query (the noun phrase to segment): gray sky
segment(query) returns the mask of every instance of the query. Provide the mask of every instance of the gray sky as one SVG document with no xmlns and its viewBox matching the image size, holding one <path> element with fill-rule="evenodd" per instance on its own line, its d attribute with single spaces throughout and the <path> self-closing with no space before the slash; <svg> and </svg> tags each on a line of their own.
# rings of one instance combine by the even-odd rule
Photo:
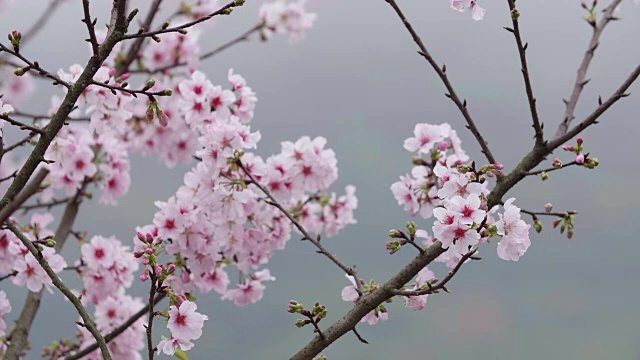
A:
<svg viewBox="0 0 640 360">
<path fill-rule="evenodd" d="M 545 358 L 582 359 L 639 359 L 640 314 L 637 309 L 640 293 L 634 274 L 640 273 L 640 265 L 635 256 L 640 250 L 634 225 L 639 217 L 637 183 L 640 174 L 633 156 L 640 153 L 638 113 L 640 102 L 635 95 L 619 102 L 596 125 L 584 133 L 586 148 L 602 162 L 595 172 L 579 168 L 552 173 L 548 182 L 528 178 L 506 196 L 516 196 L 520 207 L 538 211 L 549 201 L 559 210 L 579 210 L 574 238 L 568 241 L 547 222 L 543 234 L 532 234 L 532 246 L 518 264 L 497 259 L 494 243 L 481 249 L 483 260 L 466 265 L 451 283 L 452 293 L 431 296 L 424 311 L 418 313 L 403 307 L 398 300 L 389 306 L 390 321 L 375 326 L 359 325 L 359 333 L 371 343 L 363 346 L 350 333 L 324 353 L 331 359 L 382 359 L 404 355 L 428 359 L 534 359 Z M 203 68 L 213 80 L 222 83 L 230 66 L 245 77 L 260 97 L 252 127 L 263 133 L 258 153 L 265 156 L 278 151 L 280 141 L 294 140 L 303 135 L 325 136 L 339 158 L 340 178 L 335 187 L 338 192 L 347 184 L 356 184 L 360 207 L 355 215 L 359 222 L 325 244 L 348 264 L 356 264 L 363 278 L 384 282 L 414 255 L 409 248 L 391 257 L 384 249 L 388 229 L 402 226 L 408 219 L 389 191 L 390 184 L 411 169 L 410 156 L 401 146 L 417 122 L 450 123 L 462 137 L 465 149 L 476 161 L 483 162 L 479 149 L 454 105 L 443 95 L 444 88 L 426 62 L 417 54 L 415 45 L 385 0 L 309 0 L 309 6 L 318 11 L 318 22 L 305 41 L 291 48 L 283 37 L 265 44 L 252 40 L 203 63 Z M 480 1 L 488 13 L 481 23 L 450 9 L 447 1 L 398 1 L 436 59 L 447 64 L 448 74 L 459 95 L 468 99 L 470 111 L 497 158 L 509 171 L 532 146 L 530 121 L 514 38 L 501 27 L 510 24 L 507 1 Z M 209 316 L 203 336 L 190 353 L 192 359 L 286 359 L 312 338 L 311 330 L 294 327 L 296 317 L 286 312 L 288 300 L 326 303 L 330 312 L 325 327 L 347 312 L 350 304 L 340 301 L 340 291 L 347 283 L 339 269 L 315 253 L 309 244 L 292 239 L 285 250 L 276 254 L 268 266 L 279 281 L 269 285 L 261 303 L 240 309 L 212 294 L 199 298 L 199 308 Z M 577 0 L 520 1 L 522 34 L 529 44 L 528 57 L 539 111 L 548 133 L 554 132 L 565 107 L 560 99 L 568 97 L 591 31 Z M 149 223 L 155 210 L 153 200 L 164 200 L 176 191 L 186 168 L 166 170 L 153 159 L 134 158 L 130 194 L 116 207 L 101 207 L 95 202 L 84 205 L 76 228 L 130 242 L 136 226 Z M 598 94 L 608 97 L 639 62 L 640 7 L 626 0 L 620 12 L 623 21 L 611 24 L 604 34 L 590 73 L 590 79 L 576 112 L 577 122 L 596 107 Z M 86 62 L 88 54 L 79 1 L 69 1 L 54 16 L 46 30 L 23 49 L 24 54 L 52 70 Z M 74 334 L 76 314 L 58 293 L 45 296 L 44 306 L 33 328 L 33 348 L 28 358 L 37 358 L 39 348 L 54 337 Z M 202 41 L 203 49 L 213 48 L 254 25 L 259 2 L 248 1 L 246 6 L 217 21 L 216 27 Z M 0 33 L 25 29 L 44 6 L 42 1 L 21 1 L 9 12 L 0 13 Z M 33 111 L 46 111 L 53 88 L 45 83 L 29 105 Z M 24 294 L 4 281 L 0 287 L 9 293 L 17 317 Z M 91 3 L 99 24 L 109 21 L 106 1 Z M 70 241 L 66 253 L 68 261 L 77 252 Z M 432 269 L 442 278 L 447 269 L 436 264 Z M 564 162 L 572 160 L 569 153 L 555 152 Z M 146 291 L 146 284 L 132 290 L 140 295 Z M 430 221 L 418 221 L 418 225 L 430 230 Z M 640 92 L 637 83 L 629 91 Z"/>
</svg>

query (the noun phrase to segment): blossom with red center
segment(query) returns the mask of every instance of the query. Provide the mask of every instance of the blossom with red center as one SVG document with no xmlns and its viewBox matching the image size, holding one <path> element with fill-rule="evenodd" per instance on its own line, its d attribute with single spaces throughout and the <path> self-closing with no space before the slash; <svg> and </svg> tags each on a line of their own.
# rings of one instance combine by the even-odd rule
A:
<svg viewBox="0 0 640 360">
<path fill-rule="evenodd" d="M 167 326 L 170 331 L 174 339 L 180 339 L 185 341 L 189 341 L 197 339 L 202 335 L 202 329 L 205 320 L 209 320 L 207 316 L 196 312 L 198 306 L 193 302 L 186 300 L 178 307 L 174 305 L 170 306 L 168 313 L 169 313 L 169 320 Z"/>
</svg>

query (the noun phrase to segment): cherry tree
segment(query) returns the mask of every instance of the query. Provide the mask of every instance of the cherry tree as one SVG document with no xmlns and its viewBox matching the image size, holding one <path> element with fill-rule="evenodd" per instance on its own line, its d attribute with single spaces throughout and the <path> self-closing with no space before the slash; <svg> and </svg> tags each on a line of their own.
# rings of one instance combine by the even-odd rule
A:
<svg viewBox="0 0 640 360">
<path fill-rule="evenodd" d="M 571 240 L 577 212 L 557 210 L 550 204 L 538 210 L 526 210 L 508 193 L 526 177 L 549 178 L 549 173 L 569 167 L 597 168 L 600 161 L 590 153 L 582 132 L 598 122 L 604 113 L 624 97 L 640 74 L 639 64 L 612 94 L 599 98 L 590 115 L 576 121 L 575 111 L 603 32 L 619 16 L 622 0 L 582 2 L 581 6 L 592 32 L 561 121 L 555 130 L 539 114 L 520 23 L 521 14 L 514 0 L 506 0 L 511 21 L 505 28 L 515 40 L 532 129 L 530 150 L 514 168 L 505 167 L 491 148 L 465 99 L 454 88 L 446 66 L 431 53 L 396 0 L 383 0 L 409 34 L 420 55 L 435 72 L 461 116 L 463 124 L 432 119 L 417 124 L 402 145 L 407 152 L 407 172 L 388 188 L 408 217 L 405 226 L 388 231 L 388 242 L 377 244 L 391 253 L 414 252 L 413 258 L 388 279 L 370 280 L 328 248 L 325 237 L 339 237 L 343 228 L 356 224 L 357 193 L 355 184 L 336 190 L 338 156 L 329 146 L 330 140 L 313 134 L 281 143 L 280 152 L 265 157 L 257 150 L 262 134 L 252 128 L 258 97 L 250 82 L 234 69 L 225 69 L 226 82 L 217 84 L 201 68 L 201 63 L 252 37 L 266 42 L 276 36 L 286 36 L 291 45 L 303 41 L 318 15 L 307 10 L 304 0 L 264 1 L 248 30 L 218 48 L 207 49 L 200 40 L 210 35 L 213 22 L 227 22 L 242 10 L 246 0 L 205 0 L 174 3 L 152 0 L 146 10 L 131 9 L 127 0 L 114 0 L 110 14 L 92 14 L 90 0 L 72 5 L 82 7 L 89 54 L 63 69 L 51 69 L 31 57 L 28 43 L 63 1 L 53 0 L 32 28 L 12 31 L 0 45 L 0 182 L 4 194 L 0 203 L 0 352 L 5 360 L 28 356 L 29 333 L 44 292 L 61 294 L 77 309 L 77 332 L 42 349 L 44 359 L 141 359 L 173 355 L 184 359 L 203 336 L 203 323 L 216 320 L 199 310 L 198 303 L 214 296 L 242 307 L 258 303 L 276 277 L 267 267 L 277 250 L 284 250 L 289 239 L 301 239 L 345 275 L 340 296 L 351 310 L 330 320 L 328 307 L 291 300 L 286 311 L 299 316 L 294 325 L 314 332 L 292 359 L 326 358 L 320 353 L 350 331 L 362 343 L 368 342 L 358 329 L 359 323 L 375 324 L 391 320 L 395 311 L 427 310 L 429 296 L 449 291 L 450 283 L 467 263 L 481 260 L 480 254 L 517 262 L 532 245 L 530 231 L 543 231 L 542 217 L 552 218 L 552 225 Z M 73 230 L 83 202 L 92 200 L 110 207 L 127 194 L 132 183 L 130 154 L 157 158 L 165 167 L 191 166 L 172 196 L 155 201 L 156 212 L 148 214 L 148 222 L 131 230 L 131 239 L 118 239 L 111 234 L 87 234 Z M 488 13 L 502 11 L 504 6 L 471 0 L 452 0 L 432 6 L 448 6 L 480 22 Z M 36 86 L 52 82 L 57 92 L 48 100 L 49 110 L 42 114 L 31 113 L 27 102 Z M 464 126 L 471 132 L 484 157 L 474 159 L 464 151 L 459 133 Z M 9 303 L 6 295 L 19 286 L 29 291 L 23 305 Z M 77 260 L 61 256 L 63 245 L 79 247 Z M 60 278 L 64 270 L 71 270 L 80 281 L 72 286 Z M 149 288 L 145 299 L 131 295 L 133 285 Z M 15 325 L 5 322 L 10 312 L 20 312 Z M 0 0 L 0 11 L 12 6 L 11 0 Z M 50 210 L 62 207 L 62 216 L 56 219 Z M 430 265 L 443 262 L 444 271 Z M 25 159 L 15 155 L 27 149 Z M 73 235 L 77 243 L 66 244 Z"/>
</svg>

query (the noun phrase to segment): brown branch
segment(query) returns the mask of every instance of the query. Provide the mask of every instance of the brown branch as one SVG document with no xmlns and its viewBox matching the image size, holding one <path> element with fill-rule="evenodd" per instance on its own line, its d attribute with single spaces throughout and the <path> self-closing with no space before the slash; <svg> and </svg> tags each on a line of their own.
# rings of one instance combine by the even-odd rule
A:
<svg viewBox="0 0 640 360">
<path fill-rule="evenodd" d="M 290 212 L 285 209 L 273 196 L 266 187 L 257 182 L 251 173 L 239 159 L 236 163 L 250 179 L 252 183 L 256 186 L 266 195 L 269 200 L 267 203 L 275 207 L 282 212 L 303 235 L 303 240 L 309 240 L 318 250 L 317 252 L 324 255 L 346 273 L 354 278 L 358 292 L 361 296 L 365 293 L 361 282 L 361 279 L 358 275 L 354 267 L 350 267 L 342 262 L 333 254 L 328 251 L 321 243 L 319 233 L 317 238 L 313 237 L 293 216 Z"/>
<path fill-rule="evenodd" d="M 91 84 L 92 85 L 103 87 L 109 89 L 113 92 L 119 91 L 122 92 L 127 93 L 137 98 L 137 94 L 139 94 L 151 97 L 154 96 L 169 96 L 170 93 L 165 90 L 153 92 L 150 92 L 144 89 L 140 90 L 127 89 L 121 85 L 119 86 L 110 85 L 103 82 L 99 82 L 92 79 Z"/>
<path fill-rule="evenodd" d="M 111 358 L 108 348 L 104 339 L 97 329 L 94 322 L 89 315 L 79 299 L 68 288 L 60 279 L 47 262 L 40 251 L 35 246 L 20 230 L 11 220 L 5 222 L 6 226 L 17 236 L 22 243 L 36 259 L 51 279 L 53 283 L 65 296 L 73 304 L 83 321 L 83 324 L 93 336 L 99 345 L 102 355 L 105 360 L 110 360 Z"/>
<path fill-rule="evenodd" d="M 14 276 L 17 275 L 18 272 L 14 270 L 10 273 L 4 276 L 0 277 L 0 282 L 4 280 Z"/>
<path fill-rule="evenodd" d="M 64 81 L 57 76 L 41 68 L 38 61 L 31 61 L 22 55 L 10 49 L 1 43 L 0 44 L 0 52 L 6 52 L 19 59 L 28 65 L 22 68 L 25 73 L 30 70 L 34 70 L 37 71 L 38 75 L 54 80 L 54 85 L 60 84 L 64 86 L 69 89 L 72 85 Z"/>
<path fill-rule="evenodd" d="M 525 85 L 525 89 L 531 113 L 535 135 L 536 142 L 541 144 L 544 142 L 543 135 L 543 130 L 539 118 L 536 105 L 536 99 L 534 96 L 526 56 L 526 51 L 528 43 L 524 45 L 521 37 L 518 18 L 520 17 L 515 5 L 515 0 L 508 0 L 509 7 L 511 11 L 512 27 L 513 25 L 512 32 L 515 38 L 519 54 L 521 65 L 521 69 Z"/>
<path fill-rule="evenodd" d="M 39 191 L 42 183 L 46 177 L 48 175 L 49 171 L 45 169 L 41 169 L 31 180 L 17 196 L 3 208 L 0 211 L 0 224 L 7 220 L 17 209 L 25 203 L 28 199 Z"/>
<path fill-rule="evenodd" d="M 478 129 L 470 115 L 466 106 L 466 101 L 461 101 L 454 89 L 446 74 L 446 67 L 441 68 L 429 53 L 421 39 L 403 13 L 397 4 L 395 0 L 385 0 L 395 11 L 411 35 L 414 41 L 420 49 L 419 54 L 423 56 L 429 63 L 435 71 L 445 86 L 448 92 L 446 96 L 452 100 L 461 112 L 467 123 L 467 128 L 471 131 L 481 147 L 489 163 L 493 164 L 497 163 L 489 148 L 487 143 Z"/>
<path fill-rule="evenodd" d="M 90 11 L 89 0 L 83 0 L 84 19 L 82 20 L 86 25 L 88 30 L 89 36 L 89 41 L 92 47 L 93 56 L 99 56 L 99 46 L 95 32 L 94 23 L 91 18 Z"/>
<path fill-rule="evenodd" d="M 126 321 L 118 327 L 114 329 L 103 337 L 107 343 L 114 339 L 135 323 L 138 319 L 146 314 L 149 310 L 150 307 L 148 303 L 146 306 L 133 315 Z M 98 343 L 93 343 L 93 344 L 81 350 L 73 355 L 67 357 L 63 360 L 77 360 L 81 358 L 90 353 L 98 348 Z M 154 301 L 154 305 L 160 302 L 167 294 L 161 293 L 155 297 Z"/>
<path fill-rule="evenodd" d="M 119 41 L 126 31 L 129 21 L 126 16 L 126 0 L 115 0 L 112 12 L 112 19 L 109 28 L 109 32 L 104 42 L 100 46 L 99 57 L 91 57 L 78 79 L 69 89 L 58 110 L 52 117 L 51 121 L 46 128 L 45 133 L 41 135 L 38 142 L 0 202 L 0 211 L 20 193 L 37 167 L 44 159 L 44 155 L 47 149 L 57 134 L 64 124 L 69 114 L 75 107 L 76 102 L 86 88 L 91 82 L 93 77 L 102 65 L 102 62 L 110 55 L 115 44 Z M 0 45 L 4 49 L 4 45 Z"/>
<path fill-rule="evenodd" d="M 361 298 L 357 304 L 346 314 L 323 332 L 323 337 L 317 336 L 312 340 L 291 358 L 293 360 L 304 360 L 311 359 L 348 332 L 352 331 L 363 317 L 390 298 L 394 296 L 393 291 L 401 288 L 418 274 L 418 272 L 447 250 L 441 248 L 441 242 L 436 241 L 423 253 L 419 254 L 409 263 L 394 276 L 371 293 Z"/>
<path fill-rule="evenodd" d="M 164 33 L 177 32 L 181 31 L 219 15 L 226 15 L 230 14 L 231 9 L 242 5 L 245 1 L 235 0 L 224 6 L 220 9 L 210 14 L 193 21 L 184 24 L 179 26 L 151 31 L 146 32 L 142 31 L 135 34 L 128 34 L 123 36 L 121 40 L 135 39 L 140 38 L 144 38 L 156 36 Z"/>
<path fill-rule="evenodd" d="M 23 306 L 23 308 L 14 328 L 11 333 L 11 341 L 6 353 L 4 360 L 18 360 L 26 344 L 32 323 L 39 309 L 43 291 L 37 292 L 29 292 Z M 66 207 L 54 236 L 56 241 L 55 250 L 59 253 L 64 245 L 71 231 L 79 210 L 80 203 L 88 182 L 85 181 L 74 197 L 70 199 Z M 44 175 L 48 174 L 47 170 Z"/>
<path fill-rule="evenodd" d="M 43 203 L 37 202 L 36 204 L 28 205 L 21 206 L 19 209 L 23 212 L 23 214 L 28 212 L 29 211 L 42 208 L 46 208 L 49 210 L 53 207 L 59 205 L 64 204 L 68 202 L 70 198 L 64 198 L 59 200 L 55 199 L 54 199 L 48 202 Z"/>
<path fill-rule="evenodd" d="M 154 302 L 154 297 L 157 291 L 157 275 L 154 267 L 152 267 L 150 279 L 151 283 L 149 294 L 148 305 L 148 320 L 146 328 L 146 332 L 148 353 L 148 359 L 153 360 L 154 356 L 155 348 L 153 344 L 152 330 L 154 317 L 154 310 L 153 306 Z"/>
<path fill-rule="evenodd" d="M 595 53 L 596 48 L 598 47 L 601 35 L 608 23 L 614 19 L 613 12 L 622 0 L 613 0 L 609 6 L 604 11 L 603 18 L 594 26 L 592 36 L 580 66 L 578 70 L 574 86 L 569 100 L 565 101 L 566 107 L 562 122 L 559 126 L 553 138 L 553 142 L 564 136 L 568 130 L 571 122 L 574 118 L 574 112 L 583 89 L 588 82 L 586 76 L 590 65 Z"/>
<path fill-rule="evenodd" d="M 563 132 L 561 136 L 555 138 L 546 145 L 550 152 L 577 135 L 589 126 L 595 124 L 601 115 L 620 99 L 629 95 L 626 92 L 629 87 L 637 80 L 640 75 L 640 64 L 639 64 L 621 86 L 604 102 L 591 114 L 580 123 L 572 128 L 570 131 Z"/>
<path fill-rule="evenodd" d="M 573 162 L 566 163 L 559 167 L 552 167 L 540 170 L 533 171 L 527 172 L 526 176 L 538 175 L 544 172 L 546 172 L 546 173 L 558 170 L 574 165 L 578 165 L 576 161 L 571 161 Z"/>
<path fill-rule="evenodd" d="M 35 133 L 40 134 L 44 134 L 44 130 L 39 128 L 34 127 L 23 123 L 14 119 L 13 119 L 7 115 L 8 116 L 2 115 L 0 113 L 0 119 L 4 120 L 15 126 L 17 126 L 22 130 L 29 130 Z"/>
</svg>

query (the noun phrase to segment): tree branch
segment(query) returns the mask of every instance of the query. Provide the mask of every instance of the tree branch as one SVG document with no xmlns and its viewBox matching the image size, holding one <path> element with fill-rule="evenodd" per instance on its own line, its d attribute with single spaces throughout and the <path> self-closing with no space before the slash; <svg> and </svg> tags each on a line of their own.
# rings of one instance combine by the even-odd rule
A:
<svg viewBox="0 0 640 360">
<path fill-rule="evenodd" d="M 347 274 L 354 278 L 358 292 L 361 296 L 365 293 L 361 282 L 361 279 L 358 275 L 354 267 L 350 267 L 342 262 L 333 254 L 328 251 L 321 243 L 319 233 L 317 238 L 313 237 L 293 216 L 290 212 L 285 209 L 273 196 L 266 187 L 257 182 L 251 173 L 239 159 L 235 162 L 251 180 L 251 182 L 261 190 L 267 197 L 270 201 L 267 203 L 275 207 L 282 212 L 303 235 L 303 240 L 308 240 L 318 249 L 318 253 L 322 254 L 325 256 L 340 268 Z"/>
<path fill-rule="evenodd" d="M 43 290 L 36 292 L 29 292 L 25 300 L 22 311 L 11 334 L 11 341 L 6 353 L 4 360 L 18 360 L 26 344 L 32 323 L 38 311 L 42 296 Z M 71 231 L 77 215 L 82 197 L 86 188 L 87 182 L 85 181 L 74 197 L 69 200 L 54 236 L 56 241 L 55 250 L 59 253 L 64 245 Z M 44 172 L 43 179 L 49 171 L 43 170 L 37 176 Z M 13 205 L 15 201 L 5 208 L 0 213 Z M 31 183 L 38 179 L 34 178 Z M 21 194 L 25 193 L 27 188 Z M 2 219 L 3 222 L 7 219 Z"/>
<path fill-rule="evenodd" d="M 146 38 L 142 37 L 137 39 L 131 46 L 124 60 L 116 66 L 118 70 L 117 73 L 118 76 L 129 71 L 129 68 L 135 59 L 136 59 L 145 39 Z M 144 21 L 141 28 L 142 31 L 147 31 L 149 30 L 156 15 L 159 9 L 162 0 L 154 0 Z"/>
<path fill-rule="evenodd" d="M 547 148 L 552 151 L 577 135 L 589 126 L 597 123 L 597 119 L 607 110 L 620 99 L 629 95 L 626 92 L 629 87 L 637 80 L 640 75 L 640 64 L 639 64 L 621 86 L 604 102 L 591 114 L 580 123 L 572 128 L 571 130 L 565 132 L 559 137 L 555 138 L 547 144 Z"/>
<path fill-rule="evenodd" d="M 385 0 L 395 11 L 411 35 L 414 41 L 420 49 L 419 54 L 423 56 L 429 63 L 443 82 L 448 92 L 446 96 L 452 100 L 461 112 L 467 123 L 467 128 L 471 131 L 481 147 L 489 163 L 493 164 L 497 163 L 485 140 L 475 124 L 468 111 L 466 105 L 466 101 L 461 101 L 454 89 L 446 74 L 446 67 L 441 68 L 429 53 L 421 39 L 405 16 L 397 4 L 395 0 Z"/>
<path fill-rule="evenodd" d="M 104 339 L 95 326 L 95 324 L 80 301 L 65 285 L 49 265 L 42 255 L 42 254 L 35 246 L 20 230 L 12 221 L 8 220 L 5 223 L 8 228 L 19 238 L 22 243 L 36 259 L 51 279 L 53 283 L 69 300 L 74 306 L 83 320 L 83 324 L 95 338 L 101 350 L 102 355 L 105 360 L 110 360 L 111 358 L 108 348 Z"/>
<path fill-rule="evenodd" d="M 583 89 L 589 80 L 586 80 L 586 75 L 591 62 L 595 54 L 595 51 L 598 46 L 601 35 L 607 25 L 613 18 L 613 12 L 622 0 L 613 0 L 609 6 L 605 9 L 603 17 L 599 23 L 595 24 L 592 36 L 580 66 L 578 70 L 574 86 L 569 100 L 565 101 L 566 107 L 562 122 L 559 126 L 556 133 L 553 138 L 554 141 L 564 136 L 569 128 L 571 122 L 574 118 L 574 112 Z"/>
<path fill-rule="evenodd" d="M 90 13 L 89 0 L 83 0 L 84 19 L 82 20 L 86 25 L 88 30 L 89 36 L 89 41 L 92 47 L 93 56 L 99 56 L 99 45 L 95 33 L 94 22 L 92 21 Z"/>
<path fill-rule="evenodd" d="M 149 310 L 150 307 L 148 303 L 146 306 L 141 309 L 133 315 L 125 322 L 104 336 L 104 338 L 107 343 L 113 340 L 136 322 L 140 318 L 146 314 Z M 65 358 L 64 360 L 77 360 L 87 355 L 98 348 L 98 344 L 95 343 L 87 347 L 72 355 Z M 167 294 L 161 293 L 156 296 L 154 300 L 154 305 L 158 304 Z"/>
<path fill-rule="evenodd" d="M 135 34 L 128 34 L 123 36 L 121 40 L 135 39 L 140 38 L 144 38 L 156 36 L 164 33 L 177 32 L 184 30 L 195 25 L 208 20 L 216 16 L 221 15 L 226 15 L 230 14 L 230 10 L 235 7 L 242 6 L 243 1 L 234 0 L 224 6 L 220 9 L 210 14 L 193 21 L 184 24 L 179 26 L 151 31 L 146 32 L 142 31 Z"/>
<path fill-rule="evenodd" d="M 515 4 L 515 0 L 508 0 L 509 7 L 511 11 L 512 27 L 513 25 L 512 32 L 515 38 L 519 54 L 521 65 L 521 69 L 525 85 L 526 94 L 528 100 L 534 128 L 535 130 L 535 136 L 536 142 L 542 144 L 544 140 L 543 137 L 543 130 L 539 118 L 536 106 L 536 100 L 534 96 L 527 63 L 526 52 L 529 43 L 523 45 L 520 31 L 518 18 L 519 14 L 517 11 Z"/>
</svg>

